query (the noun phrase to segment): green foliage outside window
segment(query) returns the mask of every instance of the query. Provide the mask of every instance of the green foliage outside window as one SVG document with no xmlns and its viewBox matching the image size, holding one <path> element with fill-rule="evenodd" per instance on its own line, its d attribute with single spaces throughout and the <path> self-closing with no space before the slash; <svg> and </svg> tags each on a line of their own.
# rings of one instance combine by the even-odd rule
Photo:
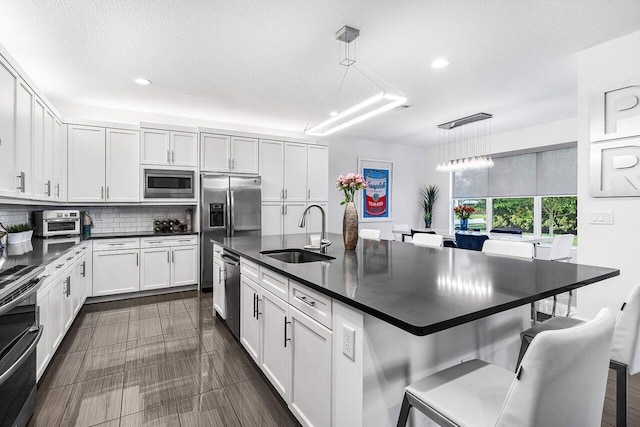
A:
<svg viewBox="0 0 640 427">
<path fill-rule="evenodd" d="M 492 228 L 510 228 L 521 229 L 523 233 L 534 233 L 534 198 L 495 198 L 493 201 L 493 215 Z"/>
<path fill-rule="evenodd" d="M 551 235 L 564 234 L 572 234 L 577 235 L 577 196 L 568 196 L 566 197 L 542 197 L 542 233 Z"/>
</svg>

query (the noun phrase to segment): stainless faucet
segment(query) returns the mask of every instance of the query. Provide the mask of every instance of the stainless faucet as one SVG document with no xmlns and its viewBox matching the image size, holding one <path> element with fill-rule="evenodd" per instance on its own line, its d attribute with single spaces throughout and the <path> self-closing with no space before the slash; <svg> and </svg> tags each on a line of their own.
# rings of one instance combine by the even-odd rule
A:
<svg viewBox="0 0 640 427">
<path fill-rule="evenodd" d="M 316 204 L 311 204 L 305 209 L 299 221 L 298 226 L 301 228 L 305 227 L 305 222 L 306 216 L 309 210 L 314 207 L 318 208 L 321 212 L 322 218 L 322 225 L 321 234 L 320 249 L 321 253 L 326 253 L 327 249 L 326 248 L 331 245 L 331 241 L 327 240 L 326 229 L 326 215 L 324 209 L 320 205 Z"/>
</svg>

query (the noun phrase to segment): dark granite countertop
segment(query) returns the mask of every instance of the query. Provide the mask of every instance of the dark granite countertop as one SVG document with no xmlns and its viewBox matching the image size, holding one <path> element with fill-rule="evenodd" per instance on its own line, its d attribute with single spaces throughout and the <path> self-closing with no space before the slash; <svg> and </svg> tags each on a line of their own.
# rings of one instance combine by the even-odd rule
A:
<svg viewBox="0 0 640 427">
<path fill-rule="evenodd" d="M 198 235 L 196 231 L 165 233 L 156 233 L 151 232 L 129 232 L 103 233 L 93 234 L 89 237 L 77 236 L 67 236 L 44 238 L 34 237 L 30 242 L 14 245 L 7 245 L 3 253 L 0 254 L 0 271 L 8 269 L 16 265 L 46 265 L 63 255 L 79 243 L 89 240 L 119 238 L 138 237 L 154 237 L 158 236 L 162 237 L 192 235 Z"/>
<path fill-rule="evenodd" d="M 294 235 L 253 237 L 238 237 L 213 239 L 229 250 L 265 266 L 327 295 L 416 335 L 427 335 L 593 283 L 619 275 L 619 270 L 615 269 L 540 260 L 527 260 L 486 255 L 480 252 L 460 249 L 418 247 L 404 242 L 360 240 L 355 251 L 345 251 L 340 234 L 329 234 L 328 238 L 333 242 L 327 252 L 334 260 L 301 264 L 288 264 L 264 255 L 260 251 L 283 248 L 301 248 L 308 243 L 307 234 Z"/>
</svg>

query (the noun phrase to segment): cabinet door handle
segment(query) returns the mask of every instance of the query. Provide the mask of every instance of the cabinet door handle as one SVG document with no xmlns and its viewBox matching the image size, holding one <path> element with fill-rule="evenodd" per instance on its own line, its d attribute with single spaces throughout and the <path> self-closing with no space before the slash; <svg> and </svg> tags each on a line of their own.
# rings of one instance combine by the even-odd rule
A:
<svg viewBox="0 0 640 427">
<path fill-rule="evenodd" d="M 284 206 L 285 210 L 285 215 L 288 215 L 288 206 L 286 205 Z"/>
<path fill-rule="evenodd" d="M 167 163 L 171 163 L 170 156 L 170 150 L 167 150 Z"/>
<path fill-rule="evenodd" d="M 139 254 L 136 254 L 136 264 L 138 267 L 139 263 Z"/>
<path fill-rule="evenodd" d="M 315 301 L 311 301 L 307 300 L 306 296 L 301 296 L 303 297 L 297 296 L 294 298 L 298 299 L 304 303 L 312 307 L 315 307 Z"/>
<path fill-rule="evenodd" d="M 174 251 L 170 251 L 171 257 L 171 262 L 174 263 L 175 263 L 175 258 L 173 252 Z"/>
<path fill-rule="evenodd" d="M 219 273 L 218 280 L 218 284 L 221 284 L 222 276 L 222 269 L 223 268 L 219 267 Z M 255 312 L 255 302 L 254 304 L 254 314 Z"/>
<path fill-rule="evenodd" d="M 288 195 L 288 191 L 286 188 L 284 191 L 284 199 L 287 199 Z"/>
<path fill-rule="evenodd" d="M 170 263 L 170 251 L 167 251 L 167 262 Z"/>
<path fill-rule="evenodd" d="M 311 198 L 310 189 L 308 189 L 308 199 L 310 199 Z"/>
<path fill-rule="evenodd" d="M 82 273 L 82 277 L 86 277 L 86 261 L 83 261 L 82 267 L 83 265 Z"/>
<path fill-rule="evenodd" d="M 253 317 L 256 318 L 257 318 L 257 314 L 256 316 L 257 310 L 257 294 L 254 293 L 253 296 Z"/>
<path fill-rule="evenodd" d="M 284 348 L 287 348 L 287 342 L 292 340 L 290 339 L 292 338 L 287 338 L 287 325 L 292 323 L 288 321 L 287 320 L 287 316 L 285 316 L 284 319 Z"/>
<path fill-rule="evenodd" d="M 71 276 L 68 276 L 66 280 L 66 296 L 69 297 L 70 295 L 70 290 Z"/>
<path fill-rule="evenodd" d="M 104 199 L 104 186 L 101 186 L 101 199 Z"/>
<path fill-rule="evenodd" d="M 20 173 L 21 174 L 16 177 L 20 180 L 20 183 L 17 187 L 18 190 L 23 193 L 25 192 L 25 174 L 24 172 L 20 172 Z"/>
<path fill-rule="evenodd" d="M 46 188 L 46 193 L 47 197 L 51 197 L 51 181 L 49 180 L 44 184 Z"/>
<path fill-rule="evenodd" d="M 284 187 L 281 191 L 280 196 L 283 201 L 284 198 Z"/>
<path fill-rule="evenodd" d="M 171 152 L 171 162 L 172 164 L 175 163 L 175 152 L 173 149 Z"/>
<path fill-rule="evenodd" d="M 57 183 L 56 186 L 56 197 L 59 198 L 60 196 L 60 183 Z"/>
<path fill-rule="evenodd" d="M 262 301 L 262 299 L 258 296 L 260 295 L 256 295 L 256 319 L 259 319 L 259 317 L 262 313 L 259 311 L 260 305 L 260 301 Z"/>
<path fill-rule="evenodd" d="M 106 198 L 108 199 L 110 198 L 109 191 L 110 187 L 108 185 L 106 188 Z"/>
</svg>

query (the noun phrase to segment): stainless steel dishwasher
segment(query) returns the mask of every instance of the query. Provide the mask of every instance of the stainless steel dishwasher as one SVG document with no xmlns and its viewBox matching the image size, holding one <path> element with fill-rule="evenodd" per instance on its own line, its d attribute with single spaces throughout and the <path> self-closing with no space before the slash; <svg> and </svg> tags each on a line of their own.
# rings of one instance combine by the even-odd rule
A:
<svg viewBox="0 0 640 427">
<path fill-rule="evenodd" d="M 231 331 L 239 341 L 240 337 L 240 261 L 239 256 L 228 251 L 224 250 L 222 255 L 222 259 L 224 263 L 224 285 L 226 304 L 226 322 Z"/>
</svg>

